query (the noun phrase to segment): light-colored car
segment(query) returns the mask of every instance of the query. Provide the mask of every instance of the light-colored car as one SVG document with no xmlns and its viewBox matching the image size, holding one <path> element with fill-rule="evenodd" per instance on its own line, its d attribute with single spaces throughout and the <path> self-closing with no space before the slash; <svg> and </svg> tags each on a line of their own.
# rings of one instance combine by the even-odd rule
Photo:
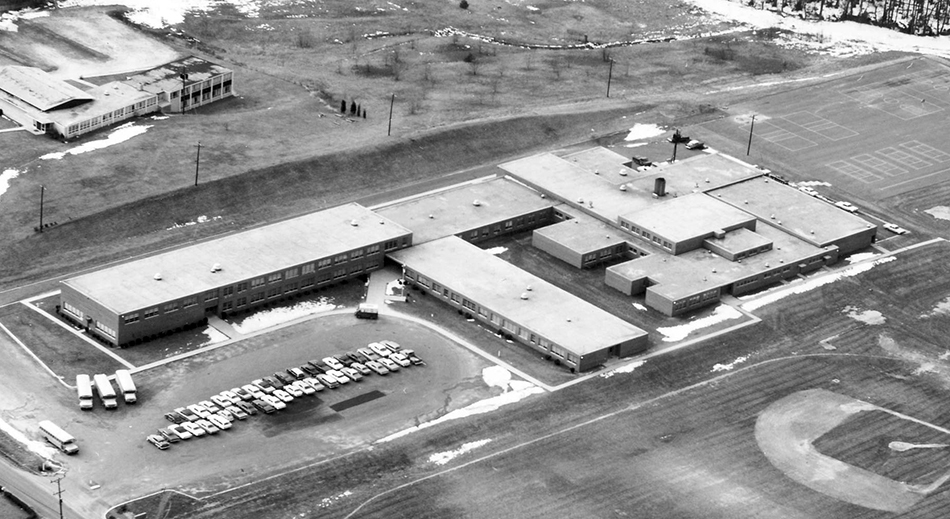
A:
<svg viewBox="0 0 950 519">
<path fill-rule="evenodd" d="M 219 408 L 224 408 L 234 403 L 229 399 L 219 394 L 211 396 L 211 401 Z"/>
<path fill-rule="evenodd" d="M 304 392 L 296 386 L 296 381 L 291 383 L 284 386 L 283 391 L 291 395 L 292 397 L 297 398 L 304 396 Z"/>
<path fill-rule="evenodd" d="M 322 362 L 328 366 L 333 369 L 339 369 L 344 366 L 339 360 L 331 356 L 329 356 L 322 359 Z"/>
<path fill-rule="evenodd" d="M 243 389 L 251 394 L 255 399 L 259 399 L 259 395 L 266 393 L 261 387 L 255 384 L 247 384 L 241 387 Z"/>
<path fill-rule="evenodd" d="M 375 353 L 382 358 L 386 358 L 391 354 L 391 350 L 385 346 L 377 342 L 373 342 L 367 346 Z"/>
<path fill-rule="evenodd" d="M 404 349 L 401 353 L 410 361 L 412 365 L 417 366 L 421 366 L 426 364 L 420 359 L 413 349 Z"/>
<path fill-rule="evenodd" d="M 365 376 L 372 374 L 372 370 L 371 370 L 364 364 L 359 362 L 355 362 L 349 367 L 356 370 L 361 374 Z"/>
<path fill-rule="evenodd" d="M 244 421 L 248 417 L 248 413 L 246 412 L 235 404 L 226 408 L 225 411 L 228 411 L 235 419 Z"/>
<path fill-rule="evenodd" d="M 230 390 L 230 391 L 243 401 L 249 401 L 253 399 L 252 393 L 241 387 L 237 387 Z"/>
<path fill-rule="evenodd" d="M 362 348 L 358 348 L 357 353 L 365 357 L 367 362 L 368 361 L 376 360 L 380 357 L 373 350 L 367 347 Z"/>
<path fill-rule="evenodd" d="M 293 401 L 294 397 L 282 389 L 278 390 L 275 390 L 273 396 L 283 402 L 288 403 Z"/>
<path fill-rule="evenodd" d="M 242 400 L 242 398 L 236 394 L 233 390 L 226 390 L 219 393 L 222 397 L 230 401 L 232 404 Z"/>
<path fill-rule="evenodd" d="M 162 437 L 161 435 L 157 434 L 151 434 L 146 437 L 148 442 L 152 444 L 156 447 L 161 450 L 167 450 L 170 446 L 169 442 Z"/>
<path fill-rule="evenodd" d="M 201 419 L 207 418 L 211 413 L 203 406 L 199 404 L 192 404 L 188 406 L 187 405 L 187 409 L 196 415 Z"/>
<path fill-rule="evenodd" d="M 706 147 L 705 142 L 693 139 L 688 142 L 685 147 L 690 150 L 701 150 Z"/>
<path fill-rule="evenodd" d="M 370 361 L 366 362 L 366 366 L 379 375 L 387 375 L 389 372 L 389 370 L 377 361 L 373 360 L 375 361 Z"/>
<path fill-rule="evenodd" d="M 394 353 L 388 358 L 402 367 L 410 367 L 411 363 L 405 356 L 400 353 Z"/>
<path fill-rule="evenodd" d="M 225 419 L 229 422 L 234 422 L 236 419 L 232 413 L 226 409 L 223 409 L 211 416 L 213 416 L 217 415 Z"/>
<path fill-rule="evenodd" d="M 900 235 L 908 234 L 909 232 L 908 230 L 898 226 L 892 223 L 884 223 L 883 227 L 893 233 Z"/>
<path fill-rule="evenodd" d="M 206 432 L 194 422 L 186 422 L 180 425 L 188 432 L 191 433 L 193 437 L 200 437 L 205 436 Z"/>
<path fill-rule="evenodd" d="M 217 433 L 220 429 L 213 424 L 212 422 L 207 419 L 201 419 L 197 421 L 196 420 L 195 424 L 202 428 L 206 433 L 212 435 Z"/>
<path fill-rule="evenodd" d="M 334 378 L 340 384 L 346 384 L 351 380 L 347 376 L 340 371 L 335 369 L 332 369 L 327 371 L 326 375 Z"/>
<path fill-rule="evenodd" d="M 265 395 L 261 400 L 269 404 L 278 410 L 285 409 L 287 405 L 281 400 L 273 395 Z"/>
<path fill-rule="evenodd" d="M 858 212 L 859 208 L 849 202 L 845 201 L 837 201 L 834 205 L 839 208 L 849 212 L 853 214 Z"/>
<path fill-rule="evenodd" d="M 301 380 L 299 380 L 292 385 L 297 389 L 305 394 L 310 395 L 315 394 L 316 392 L 315 388 Z"/>
<path fill-rule="evenodd" d="M 266 394 L 272 394 L 275 389 L 276 389 L 273 385 L 268 382 L 261 379 L 256 379 L 250 383 L 257 387 L 259 392 Z"/>
<path fill-rule="evenodd" d="M 311 377 L 307 377 L 301 381 L 301 382 L 310 386 L 317 392 L 324 390 L 325 386 L 321 382 L 315 378 Z"/>
<path fill-rule="evenodd" d="M 211 414 L 215 413 L 220 410 L 219 406 L 207 400 L 204 400 L 197 403 L 203 407 Z"/>
<path fill-rule="evenodd" d="M 226 430 L 231 428 L 232 426 L 231 422 L 222 416 L 217 414 L 211 416 L 208 420 L 215 425 L 218 429 L 222 430 Z"/>
<path fill-rule="evenodd" d="M 378 360 L 379 363 L 391 372 L 398 371 L 400 368 L 398 364 L 392 360 L 385 357 Z"/>
<path fill-rule="evenodd" d="M 191 410 L 185 407 L 181 407 L 174 410 L 174 411 L 179 414 L 185 418 L 189 421 L 192 422 L 200 418 L 200 416 L 195 413 Z"/>
<path fill-rule="evenodd" d="M 337 378 L 329 376 L 326 374 L 318 374 L 315 378 L 323 385 L 331 389 L 335 389 L 339 387 L 340 383 L 335 379 Z"/>
<path fill-rule="evenodd" d="M 194 435 L 190 432 L 181 424 L 175 424 L 165 427 L 171 434 L 176 436 L 182 440 L 186 440 L 192 438 Z"/>
<path fill-rule="evenodd" d="M 813 188 L 809 186 L 802 186 L 797 188 L 799 189 L 799 190 L 811 196 L 817 196 L 818 192 Z"/>
<path fill-rule="evenodd" d="M 389 349 L 392 353 L 396 353 L 400 352 L 403 348 L 399 344 L 394 341 L 386 339 L 388 340 L 382 340 L 378 342 Z"/>
<path fill-rule="evenodd" d="M 357 370 L 350 367 L 345 367 L 339 370 L 351 380 L 355 382 L 359 382 L 362 378 L 362 374 Z"/>
</svg>

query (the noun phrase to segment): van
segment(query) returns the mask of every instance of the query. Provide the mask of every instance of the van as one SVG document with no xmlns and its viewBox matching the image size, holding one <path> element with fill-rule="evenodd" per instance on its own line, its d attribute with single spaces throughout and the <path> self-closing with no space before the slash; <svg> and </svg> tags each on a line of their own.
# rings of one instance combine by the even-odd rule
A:
<svg viewBox="0 0 950 519">
<path fill-rule="evenodd" d="M 356 317 L 362 319 L 378 319 L 378 305 L 366 303 L 362 303 L 358 305 L 356 313 Z"/>
<path fill-rule="evenodd" d="M 77 453 L 79 449 L 74 437 L 59 427 L 48 420 L 44 420 L 39 423 L 40 430 L 48 441 L 66 454 L 73 454 Z"/>
</svg>

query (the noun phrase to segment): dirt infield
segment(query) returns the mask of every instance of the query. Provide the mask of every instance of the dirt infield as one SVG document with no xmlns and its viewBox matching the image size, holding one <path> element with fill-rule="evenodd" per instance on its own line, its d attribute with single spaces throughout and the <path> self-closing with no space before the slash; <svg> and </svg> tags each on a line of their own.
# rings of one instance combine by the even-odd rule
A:
<svg viewBox="0 0 950 519">
<path fill-rule="evenodd" d="M 820 453 L 813 444 L 815 440 L 860 413 L 878 410 L 877 406 L 822 389 L 811 389 L 792 394 L 773 403 L 760 414 L 755 424 L 755 438 L 763 452 L 772 464 L 792 479 L 816 491 L 835 498 L 868 508 L 892 512 L 905 512 L 937 488 L 924 489 L 888 478 Z"/>
</svg>

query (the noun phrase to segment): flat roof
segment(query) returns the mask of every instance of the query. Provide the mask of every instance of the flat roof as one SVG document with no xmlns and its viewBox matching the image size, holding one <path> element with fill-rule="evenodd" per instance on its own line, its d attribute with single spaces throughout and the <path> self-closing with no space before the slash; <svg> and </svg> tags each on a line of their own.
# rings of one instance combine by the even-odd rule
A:
<svg viewBox="0 0 950 519">
<path fill-rule="evenodd" d="M 773 243 L 773 249 L 744 258 L 740 261 L 730 261 L 704 248 L 695 249 L 676 256 L 665 254 L 653 254 L 608 267 L 612 271 L 627 279 L 638 279 L 646 277 L 655 282 L 649 289 L 671 300 L 678 300 L 717 287 L 722 287 L 783 264 L 794 265 L 805 259 L 830 251 L 828 247 L 817 247 L 771 226 L 758 222 L 756 234 Z"/>
<path fill-rule="evenodd" d="M 496 177 L 395 202 L 375 210 L 379 214 L 413 231 L 413 243 L 419 244 L 468 231 L 554 206 L 558 202 L 543 198 L 537 192 L 509 179 Z M 473 205 L 477 199 L 479 206 Z"/>
<path fill-rule="evenodd" d="M 41 111 L 51 110 L 61 105 L 74 101 L 88 101 L 93 99 L 89 94 L 52 76 L 39 68 L 18 66 L 7 66 L 0 68 L 0 88 L 19 99 Z"/>
<path fill-rule="evenodd" d="M 388 254 L 392 259 L 449 288 L 466 298 L 557 344 L 578 355 L 584 355 L 648 335 L 645 331 L 455 236 L 451 236 Z M 521 295 L 526 293 L 529 297 L 522 300 Z"/>
<path fill-rule="evenodd" d="M 654 234 L 667 238 L 676 243 L 754 221 L 755 217 L 728 204 L 701 193 L 696 193 L 677 197 L 662 197 L 663 202 L 646 209 L 621 216 L 637 226 Z"/>
<path fill-rule="evenodd" d="M 709 237 L 706 241 L 725 250 L 733 252 L 740 252 L 771 244 L 771 241 L 760 234 L 756 232 L 743 227 L 727 232 L 723 238 Z"/>
<path fill-rule="evenodd" d="M 817 245 L 826 245 L 857 233 L 866 231 L 871 224 L 861 218 L 784 184 L 762 177 L 738 183 L 710 192 L 710 195 L 752 214 L 765 222 L 777 225 L 781 221 L 781 228 Z"/>
<path fill-rule="evenodd" d="M 88 93 L 94 97 L 93 102 L 69 108 L 53 110 L 46 112 L 50 119 L 63 125 L 67 126 L 115 111 L 155 97 L 155 94 L 140 91 L 128 85 L 117 82 L 111 82 L 106 84 L 89 89 Z"/>
<path fill-rule="evenodd" d="M 634 239 L 630 234 L 620 231 L 601 221 L 582 213 L 572 214 L 573 219 L 563 221 L 534 230 L 536 234 L 543 236 L 579 254 L 584 254 L 633 241 Z"/>
<path fill-rule="evenodd" d="M 621 155 L 609 149 L 599 146 L 576 152 L 564 155 L 563 158 L 589 171 L 604 175 L 608 178 L 612 178 L 617 175 L 622 171 L 626 174 L 629 174 L 635 170 L 623 164 L 631 162 L 632 158 Z"/>
<path fill-rule="evenodd" d="M 731 157 L 717 153 L 702 153 L 671 163 L 664 163 L 657 167 L 644 170 L 642 175 L 634 176 L 628 183 L 628 187 L 641 191 L 653 193 L 655 178 L 664 178 L 667 192 L 672 194 L 683 195 L 696 192 L 704 192 L 747 179 L 764 175 L 764 171 Z"/>
<path fill-rule="evenodd" d="M 406 228 L 355 203 L 351 203 L 249 230 L 68 279 L 63 282 L 97 301 L 119 315 L 176 300 L 294 266 L 410 234 Z M 212 274 L 211 266 L 219 263 L 222 270 Z M 153 278 L 157 272 L 163 277 L 159 282 Z"/>
<path fill-rule="evenodd" d="M 189 56 L 143 72 L 132 74 L 122 81 L 140 90 L 155 93 L 177 91 L 181 90 L 183 86 L 187 86 L 204 81 L 213 77 L 233 70 L 195 56 Z M 180 76 L 183 72 L 187 74 L 188 79 L 183 81 Z"/>
</svg>

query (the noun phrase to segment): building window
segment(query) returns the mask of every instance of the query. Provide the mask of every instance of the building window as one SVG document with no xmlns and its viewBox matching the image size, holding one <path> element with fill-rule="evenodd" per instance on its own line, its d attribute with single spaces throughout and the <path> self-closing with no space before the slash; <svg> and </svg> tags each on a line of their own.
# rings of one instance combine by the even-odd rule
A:
<svg viewBox="0 0 950 519">
<path fill-rule="evenodd" d="M 303 266 L 302 266 L 301 270 L 303 275 L 309 274 L 314 272 L 315 268 L 314 264 L 307 264 Z"/>
<path fill-rule="evenodd" d="M 324 284 L 330 282 L 331 278 L 331 273 L 327 272 L 323 272 L 325 273 L 321 273 L 317 279 L 317 284 Z"/>
<path fill-rule="evenodd" d="M 386 242 L 385 241 L 384 247 L 387 251 L 395 249 L 398 245 L 398 241 L 396 240 L 390 240 Z"/>
<path fill-rule="evenodd" d="M 433 286 L 432 287 L 433 291 L 437 292 L 437 293 L 442 291 L 442 285 L 433 282 Z"/>
<path fill-rule="evenodd" d="M 352 266 L 350 269 L 350 274 L 353 275 L 357 274 L 363 271 L 363 265 L 359 264 L 359 265 Z"/>
<path fill-rule="evenodd" d="M 144 318 L 147 319 L 157 316 L 159 312 L 157 307 L 153 307 L 144 311 Z"/>
<path fill-rule="evenodd" d="M 263 291 L 253 295 L 250 300 L 250 303 L 255 303 L 261 301 L 265 299 L 265 294 Z"/>
<path fill-rule="evenodd" d="M 83 319 L 83 313 L 77 308 L 69 303 L 64 301 L 63 304 L 63 308 L 70 314 L 79 319 Z"/>
<path fill-rule="evenodd" d="M 290 293 L 298 290 L 298 284 L 296 283 L 291 283 L 285 286 L 285 293 Z"/>
<path fill-rule="evenodd" d="M 138 313 L 132 313 L 134 314 L 129 314 L 123 317 L 125 324 L 131 324 L 136 322 L 140 320 L 140 314 Z"/>
<path fill-rule="evenodd" d="M 265 282 L 263 277 L 257 277 L 259 278 L 252 279 L 251 282 L 251 288 L 256 288 L 264 285 Z"/>
<path fill-rule="evenodd" d="M 352 251 L 350 254 L 351 258 L 355 259 L 356 258 L 362 257 L 364 253 L 364 249 L 357 249 L 359 250 Z"/>
<path fill-rule="evenodd" d="M 268 289 L 267 296 L 269 298 L 273 298 L 278 296 L 282 293 L 279 287 L 277 287 L 269 290 Z"/>
<path fill-rule="evenodd" d="M 114 339 L 116 338 L 116 331 L 106 326 L 100 322 L 96 322 L 95 327 L 106 335 Z"/>
<path fill-rule="evenodd" d="M 210 291 L 206 292 L 204 300 L 207 301 L 213 300 L 218 298 L 218 289 L 215 289 Z"/>
<path fill-rule="evenodd" d="M 478 238 L 478 235 L 479 231 L 477 230 L 472 230 L 470 234 L 470 239 L 474 239 Z"/>
<path fill-rule="evenodd" d="M 456 302 L 454 303 L 459 304 L 460 302 L 460 296 L 459 298 L 458 294 L 452 293 L 450 297 L 451 301 Z"/>
<path fill-rule="evenodd" d="M 222 288 L 222 297 L 228 297 L 232 295 L 234 291 L 234 287 L 230 286 Z"/>
<path fill-rule="evenodd" d="M 232 303 L 231 301 L 227 301 L 222 304 L 222 311 L 227 311 L 232 309 Z"/>
<path fill-rule="evenodd" d="M 475 310 L 477 309 L 477 306 L 472 302 L 468 300 L 463 298 L 462 305 L 464 307 L 474 311 Z"/>
<path fill-rule="evenodd" d="M 339 279 L 345 277 L 347 272 L 345 268 L 341 269 L 339 269 L 333 272 L 333 278 L 335 279 Z"/>
<path fill-rule="evenodd" d="M 422 287 L 430 288 L 430 281 L 426 278 L 420 275 L 419 275 L 417 280 L 418 284 L 424 286 Z"/>
<path fill-rule="evenodd" d="M 509 230 L 511 230 L 513 226 L 513 221 L 511 220 L 509 220 L 504 223 L 504 227 L 506 231 Z"/>
<path fill-rule="evenodd" d="M 237 292 L 243 292 L 247 290 L 248 288 L 248 282 L 242 282 L 237 284 Z"/>
<path fill-rule="evenodd" d="M 307 288 L 313 286 L 314 282 L 314 277 L 310 277 L 304 278 L 301 282 L 301 288 Z"/>
<path fill-rule="evenodd" d="M 339 264 L 347 261 L 348 257 L 348 255 L 344 253 L 344 254 L 337 255 L 334 259 L 334 263 Z"/>
<path fill-rule="evenodd" d="M 285 279 L 291 279 L 299 276 L 299 268 L 291 268 L 293 269 L 288 269 L 285 273 Z"/>
<path fill-rule="evenodd" d="M 246 297 L 241 297 L 236 300 L 236 306 L 238 307 L 242 307 L 246 305 L 247 301 Z"/>
<path fill-rule="evenodd" d="M 367 254 L 375 254 L 379 252 L 380 248 L 379 244 L 374 244 L 376 245 L 372 245 L 367 248 Z"/>
<path fill-rule="evenodd" d="M 489 312 L 485 309 L 480 307 L 477 311 L 480 316 L 486 319 L 490 319 L 491 316 Z"/>
<path fill-rule="evenodd" d="M 183 302 L 183 308 L 187 308 L 193 306 L 197 304 L 197 296 L 193 296 L 186 298 Z"/>
<path fill-rule="evenodd" d="M 164 305 L 163 310 L 164 313 L 169 313 L 174 312 L 178 310 L 178 302 L 171 302 L 173 303 L 168 303 Z"/>
<path fill-rule="evenodd" d="M 267 275 L 267 282 L 270 283 L 274 283 L 278 282 L 282 280 L 282 274 L 280 273 L 276 273 L 272 274 Z"/>
<path fill-rule="evenodd" d="M 332 259 L 330 258 L 325 258 L 318 261 L 318 267 L 322 269 L 323 268 L 329 267 L 332 263 Z"/>
</svg>

